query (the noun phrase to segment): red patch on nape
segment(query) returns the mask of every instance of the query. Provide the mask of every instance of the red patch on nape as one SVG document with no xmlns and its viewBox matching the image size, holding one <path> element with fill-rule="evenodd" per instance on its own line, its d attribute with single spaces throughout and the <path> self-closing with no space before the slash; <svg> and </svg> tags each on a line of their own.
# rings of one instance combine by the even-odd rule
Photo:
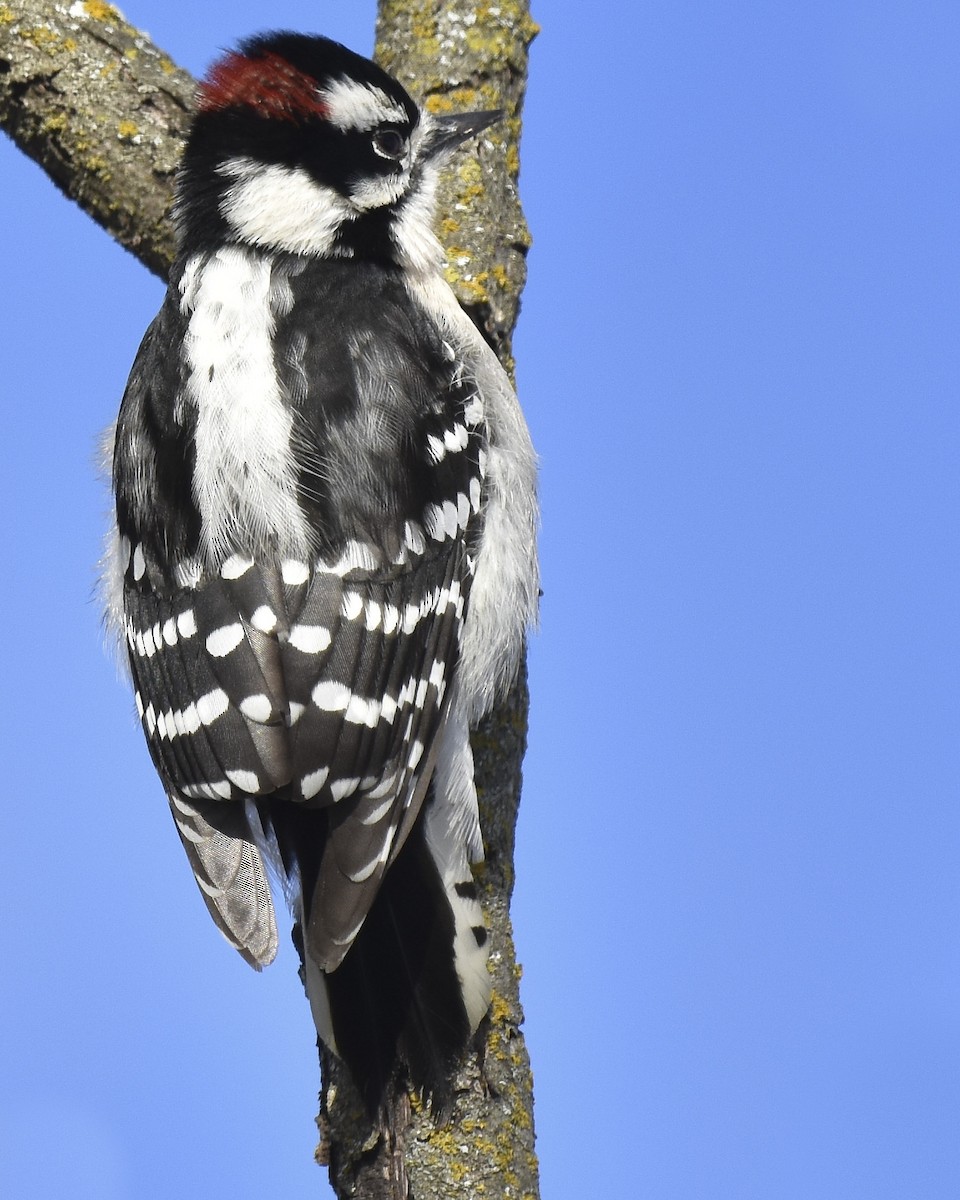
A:
<svg viewBox="0 0 960 1200">
<path fill-rule="evenodd" d="M 233 52 L 213 65 L 198 91 L 198 107 L 201 112 L 210 112 L 237 106 L 245 106 L 268 118 L 292 120 L 305 116 L 327 116 L 328 108 L 319 98 L 316 82 L 277 54 L 269 53 L 255 59 Z"/>
</svg>

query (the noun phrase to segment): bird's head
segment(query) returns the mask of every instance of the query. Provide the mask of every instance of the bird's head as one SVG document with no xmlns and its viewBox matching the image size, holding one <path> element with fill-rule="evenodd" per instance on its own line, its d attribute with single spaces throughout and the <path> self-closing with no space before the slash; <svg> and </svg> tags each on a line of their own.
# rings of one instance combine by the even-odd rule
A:
<svg viewBox="0 0 960 1200">
<path fill-rule="evenodd" d="M 234 242 L 298 254 L 338 257 L 367 256 L 401 259 L 430 225 L 437 166 L 445 154 L 501 117 L 499 111 L 436 116 L 421 109 L 397 81 L 371 61 L 324 37 L 274 32 L 253 37 L 214 63 L 200 86 L 197 109 L 180 170 L 175 216 L 182 249 L 189 251 Z"/>
</svg>

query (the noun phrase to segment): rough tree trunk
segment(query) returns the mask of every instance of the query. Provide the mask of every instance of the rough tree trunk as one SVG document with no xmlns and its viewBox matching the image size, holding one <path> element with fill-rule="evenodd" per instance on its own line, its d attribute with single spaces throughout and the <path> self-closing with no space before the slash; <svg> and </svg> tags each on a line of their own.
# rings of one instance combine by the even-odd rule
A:
<svg viewBox="0 0 960 1200">
<path fill-rule="evenodd" d="M 515 826 L 526 729 L 527 691 L 522 678 L 507 701 L 484 722 L 474 741 L 487 860 L 479 875 L 489 928 L 494 991 L 490 1017 L 478 1039 L 478 1053 L 463 1067 L 449 1119 L 439 1124 L 405 1091 L 390 1095 L 386 1128 L 370 1129 L 335 1059 L 324 1054 L 318 1159 L 327 1162 L 337 1196 L 379 1200 L 449 1200 L 453 1197 L 534 1200 L 539 1196 L 534 1148 L 532 1078 L 520 1027 L 519 974 L 509 920 Z M 104 0 L 0 0 L 0 125 L 61 189 L 155 273 L 165 276 L 174 248 L 167 216 L 176 164 L 192 108 L 193 80 Z M 520 123 L 529 44 L 535 33 L 526 0 L 502 0 L 494 6 L 474 0 L 380 0 L 376 57 L 417 97 L 435 112 L 503 108 L 507 118 L 487 133 L 484 146 L 461 153 L 442 185 L 438 208 L 452 286 L 510 368 L 510 341 L 524 281 L 528 234 L 516 193 Z"/>
</svg>

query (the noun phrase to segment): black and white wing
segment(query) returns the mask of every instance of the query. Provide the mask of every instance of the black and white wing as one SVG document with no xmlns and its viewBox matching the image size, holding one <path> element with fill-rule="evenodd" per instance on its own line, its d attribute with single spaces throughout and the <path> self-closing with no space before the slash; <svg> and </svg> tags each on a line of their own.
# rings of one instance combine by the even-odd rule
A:
<svg viewBox="0 0 960 1200">
<path fill-rule="evenodd" d="M 182 313 L 171 301 L 149 332 L 129 384 L 117 432 L 118 524 L 125 635 L 143 728 L 198 882 L 217 925 L 249 961 L 260 966 L 273 956 L 277 937 L 262 856 L 274 853 L 289 886 L 299 894 L 308 956 L 324 972 L 338 967 L 368 913 L 385 871 L 403 844 L 423 803 L 454 682 L 459 641 L 469 595 L 481 506 L 484 453 L 483 406 L 435 329 L 412 309 L 408 298 L 352 267 L 339 276 L 327 266 L 309 279 L 293 271 L 285 282 L 287 319 L 277 319 L 276 367 L 294 417 L 297 496 L 314 536 L 308 553 L 291 553 L 251 535 L 222 551 L 203 542 L 204 517 L 195 504 L 196 415 L 167 346 L 184 334 Z M 363 317 L 373 285 L 379 286 L 376 327 Z M 300 809 L 323 814 L 304 824 Z"/>
</svg>

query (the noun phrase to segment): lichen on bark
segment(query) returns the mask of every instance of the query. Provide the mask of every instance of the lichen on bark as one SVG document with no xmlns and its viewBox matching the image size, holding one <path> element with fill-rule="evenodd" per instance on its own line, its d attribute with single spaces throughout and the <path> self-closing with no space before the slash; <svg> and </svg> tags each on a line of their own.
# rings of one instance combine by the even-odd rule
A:
<svg viewBox="0 0 960 1200">
<path fill-rule="evenodd" d="M 192 107 L 193 79 L 103 0 L 0 0 L 0 124 L 24 152 L 40 164 L 59 188 L 158 275 L 165 276 L 174 250 L 168 214 L 175 172 Z"/>
</svg>

